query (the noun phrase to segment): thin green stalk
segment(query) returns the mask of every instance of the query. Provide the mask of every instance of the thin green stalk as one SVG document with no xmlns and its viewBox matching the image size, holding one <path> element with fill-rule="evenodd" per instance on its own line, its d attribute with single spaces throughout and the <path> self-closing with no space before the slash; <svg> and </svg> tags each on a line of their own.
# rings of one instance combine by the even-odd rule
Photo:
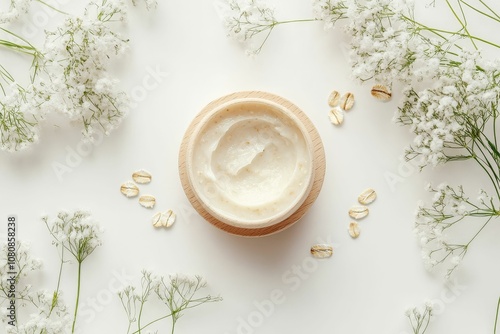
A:
<svg viewBox="0 0 500 334">
<path fill-rule="evenodd" d="M 497 122 L 498 112 L 497 108 L 492 108 L 493 110 L 493 145 L 495 145 L 495 149 L 496 149 L 498 153 L 498 145 L 497 132 L 497 128 L 496 124 Z M 494 159 L 497 164 L 498 173 L 500 174 L 500 166 L 499 161 L 498 159 Z M 494 157 L 495 157 L 499 158 L 495 155 Z"/>
<path fill-rule="evenodd" d="M 176 317 L 173 317 L 172 319 L 171 334 L 174 334 L 175 327 L 176 321 Z"/>
<path fill-rule="evenodd" d="M 150 322 L 143 326 L 138 328 L 139 329 L 132 333 L 130 334 L 135 334 L 139 333 L 146 328 L 155 323 L 165 319 L 172 316 L 172 314 L 168 314 L 168 315 L 163 316 Z"/>
<path fill-rule="evenodd" d="M 472 38 L 470 38 L 471 35 L 467 28 L 467 22 L 465 14 L 461 5 L 459 1 L 458 2 L 462 15 L 463 19 L 463 22 L 460 18 L 453 7 L 450 3 L 449 0 L 446 0 L 446 2 L 451 11 L 455 17 L 462 27 L 462 28 L 469 37 L 471 40 L 471 42 L 475 49 L 477 50 L 478 48 L 475 42 Z"/>
<path fill-rule="evenodd" d="M 142 283 L 143 287 L 142 289 L 141 304 L 137 321 L 138 330 L 133 333 L 141 333 L 142 330 L 141 325 L 142 316 L 145 303 L 150 293 L 151 289 L 151 281 L 148 280 L 147 283 L 146 287 L 144 289 L 144 283 Z M 144 282 L 145 278 L 143 278 Z"/>
<path fill-rule="evenodd" d="M 493 120 L 492 124 L 493 128 L 493 134 L 494 144 L 497 149 L 498 147 L 497 134 L 496 123 L 498 116 L 498 112 L 497 108 L 492 108 L 493 112 Z"/>
<path fill-rule="evenodd" d="M 444 40 L 447 40 L 447 38 L 443 35 L 440 34 L 433 29 L 417 21 L 416 21 L 412 18 L 405 15 L 401 15 L 402 18 L 410 23 L 417 25 L 425 30 L 426 30 L 430 32 Z"/>
<path fill-rule="evenodd" d="M 34 57 L 36 56 L 36 50 L 29 46 L 25 45 L 18 44 L 7 40 L 0 40 L 0 46 L 2 46 L 6 48 L 17 52 L 26 54 L 30 55 Z"/>
<path fill-rule="evenodd" d="M 499 297 L 497 305 L 495 320 L 494 325 L 494 334 L 497 334 L 497 327 L 499 315 L 500 305 L 500 297 Z"/>
<path fill-rule="evenodd" d="M 483 165 L 483 161 L 477 155 L 473 155 L 474 160 L 477 162 L 486 173 L 490 179 L 494 187 L 498 198 L 500 199 L 500 190 L 499 190 L 496 182 L 493 178 L 490 173 L 487 169 L 486 166 Z"/>
<path fill-rule="evenodd" d="M 480 229 L 478 231 L 466 245 L 466 247 L 468 247 L 482 231 L 488 224 L 494 216 L 490 216 Z"/>
<path fill-rule="evenodd" d="M 276 25 L 283 24 L 291 23 L 306 22 L 311 22 L 318 21 L 318 19 L 314 18 L 310 18 L 308 19 L 302 19 L 292 20 L 278 21 L 277 20 Z"/>
<path fill-rule="evenodd" d="M 429 325 L 431 316 L 430 317 L 430 313 L 429 315 L 426 322 L 425 326 L 422 332 L 420 333 L 423 334 L 426 332 L 426 331 Z"/>
<path fill-rule="evenodd" d="M 80 261 L 78 262 L 77 287 L 76 301 L 75 304 L 74 317 L 72 327 L 72 333 L 75 333 L 76 322 L 77 318 L 79 303 L 80 296 L 81 280 L 81 272 L 82 262 Z"/>
<path fill-rule="evenodd" d="M 496 185 L 500 187 L 500 177 L 496 171 L 495 173 L 495 169 L 483 150 L 479 145 L 475 146 L 477 147 L 483 156 L 485 161 L 492 173 L 495 177 L 496 183 Z M 489 147 L 485 145 L 485 143 L 481 140 L 477 140 L 480 144 L 493 160 L 496 164 L 497 169 L 498 171 L 498 164 L 496 159 L 495 158 L 495 153 L 491 151 Z M 483 132 L 481 134 L 484 136 Z"/>
<path fill-rule="evenodd" d="M 59 13 L 65 15 L 69 15 L 69 14 L 49 4 L 44 1 L 40 0 L 35 0 L 38 2 Z"/>
<path fill-rule="evenodd" d="M 48 319 L 51 315 L 57 304 L 59 296 L 60 285 L 62 277 L 62 271 L 64 263 L 64 247 L 61 247 L 61 258 L 58 276 L 56 290 L 55 290 L 53 295 L 52 304 L 47 316 Z M 46 333 L 46 330 L 42 330 L 41 332 L 40 330 L 40 334 Z"/>
<path fill-rule="evenodd" d="M 21 36 L 8 30 L 4 28 L 0 27 L 0 30 L 10 35 L 15 37 L 25 43 L 31 48 L 34 50 L 37 50 L 30 42 Z"/>
<path fill-rule="evenodd" d="M 261 50 L 271 34 L 271 33 L 275 27 L 279 25 L 291 23 L 310 22 L 317 21 L 317 19 L 298 19 L 296 20 L 275 21 L 273 23 L 268 26 L 268 31 L 266 36 L 261 44 L 255 51 L 256 54 L 260 53 Z M 263 28 L 258 32 L 261 32 L 265 30 L 265 28 Z"/>
<path fill-rule="evenodd" d="M 500 191 L 498 188 L 497 183 L 490 173 L 485 165 L 483 165 L 483 160 L 479 157 L 477 155 L 474 151 L 474 148 L 464 144 L 464 148 L 468 151 L 471 156 L 480 166 L 488 176 L 494 187 L 498 198 L 500 199 Z"/>
<path fill-rule="evenodd" d="M 436 33 L 441 33 L 463 37 L 471 38 L 471 39 L 482 42 L 488 45 L 498 48 L 500 48 L 500 45 L 494 43 L 479 37 L 458 32 L 441 29 L 435 28 L 431 28 L 417 21 L 411 19 L 411 18 L 405 16 L 401 16 L 404 18 L 408 20 L 408 21 L 417 25 L 423 30 L 428 31 L 441 37 L 446 40 L 447 39 L 443 36 Z"/>
<path fill-rule="evenodd" d="M 491 19 L 495 21 L 500 22 L 500 17 L 491 15 L 483 11 L 482 11 L 466 2 L 464 0 L 460 0 L 460 2 L 464 4 L 466 6 L 480 14 Z"/>
<path fill-rule="evenodd" d="M 138 319 L 137 323 L 138 321 L 138 330 L 135 332 L 133 333 L 141 333 L 142 328 L 141 327 L 141 322 L 142 314 L 144 306 L 144 302 L 141 302 L 141 306 L 139 312 Z"/>
<path fill-rule="evenodd" d="M 500 19 L 500 16 L 492 9 L 482 0 L 479 0 L 482 5 L 483 3 L 484 8 L 485 7 L 493 14 L 498 18 Z"/>
</svg>

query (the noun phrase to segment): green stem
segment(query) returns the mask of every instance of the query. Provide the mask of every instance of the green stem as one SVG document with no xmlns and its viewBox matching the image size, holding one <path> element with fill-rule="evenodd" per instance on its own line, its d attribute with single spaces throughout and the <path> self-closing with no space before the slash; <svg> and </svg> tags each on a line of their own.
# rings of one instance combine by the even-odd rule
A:
<svg viewBox="0 0 500 334">
<path fill-rule="evenodd" d="M 471 37 L 471 35 L 468 30 L 467 27 L 467 23 L 466 18 L 461 5 L 459 1 L 458 3 L 463 17 L 463 22 L 462 20 L 458 15 L 453 7 L 450 3 L 449 0 L 446 0 L 446 2 L 449 8 L 455 17 L 462 27 L 462 28 L 469 37 L 471 40 L 471 42 L 475 49 L 477 50 L 478 48 L 475 42 Z"/>
<path fill-rule="evenodd" d="M 176 321 L 175 317 L 171 318 L 173 319 L 172 324 L 171 330 L 171 334 L 174 334 L 175 327 Z"/>
<path fill-rule="evenodd" d="M 62 271 L 64 263 L 64 247 L 61 247 L 61 258 L 58 276 L 57 285 L 53 295 L 52 304 L 46 318 L 50 318 L 51 315 L 57 304 L 59 296 L 60 285 L 62 276 Z M 41 332 L 40 330 L 40 334 L 46 333 L 46 330 L 42 330 Z"/>
<path fill-rule="evenodd" d="M 37 51 L 37 50 L 29 41 L 17 34 L 4 28 L 0 27 L 0 30 L 20 40 L 28 45 L 32 50 Z"/>
<path fill-rule="evenodd" d="M 57 284 L 56 291 L 57 292 L 59 292 L 62 275 L 62 271 L 64 263 L 64 247 L 61 247 L 61 259 L 59 271 Z M 52 313 L 52 308 L 51 311 Z"/>
<path fill-rule="evenodd" d="M 427 320 L 424 328 L 421 334 L 424 334 L 427 330 L 428 326 L 429 326 L 432 314 L 431 316 L 431 313 L 432 311 L 429 310 L 428 313 Z"/>
<path fill-rule="evenodd" d="M 442 33 L 446 34 L 459 36 L 462 37 L 466 37 L 474 40 L 479 41 L 491 46 L 498 48 L 500 48 L 500 45 L 494 43 L 479 37 L 458 32 L 441 29 L 435 28 L 431 28 L 423 24 L 405 16 L 401 16 L 404 18 L 408 20 L 408 21 L 417 25 L 422 29 L 420 30 L 425 30 L 437 35 L 443 38 L 443 39 L 447 39 L 445 37 L 437 33 Z"/>
<path fill-rule="evenodd" d="M 490 12 L 498 18 L 500 19 L 500 16 L 492 9 L 482 0 L 479 0 L 482 5 L 483 3 L 483 6 L 487 8 Z"/>
<path fill-rule="evenodd" d="M 138 319 L 137 317 L 137 322 L 138 330 L 133 333 L 141 333 L 142 329 L 146 327 L 147 327 L 147 325 L 142 328 L 141 327 L 141 322 L 143 310 L 145 302 L 144 298 L 142 301 L 141 299 L 141 306 L 139 312 Z"/>
<path fill-rule="evenodd" d="M 318 21 L 318 19 L 312 18 L 308 19 L 305 19 L 289 20 L 275 22 L 274 26 L 275 25 L 285 24 L 292 23 L 307 22 L 311 22 Z"/>
<path fill-rule="evenodd" d="M 138 326 L 138 330 L 130 334 L 134 334 L 139 333 L 144 329 L 155 323 L 165 319 L 171 316 L 172 316 L 172 314 L 168 314 L 168 315 L 163 316 L 150 322 L 143 326 L 142 327 Z"/>
<path fill-rule="evenodd" d="M 463 0 L 460 0 L 461 3 L 480 14 L 491 19 L 495 21 L 500 22 L 500 19 L 497 14 L 493 12 L 495 16 L 489 14 L 480 10 L 473 6 Z"/>
<path fill-rule="evenodd" d="M 488 224 L 491 220 L 494 217 L 492 216 L 491 215 L 483 225 L 476 233 L 471 239 L 465 246 L 466 251 L 470 245 L 482 231 Z"/>
<path fill-rule="evenodd" d="M 469 153 L 472 158 L 476 161 L 488 176 L 494 187 L 496 192 L 497 198 L 500 198 L 500 193 L 499 176 L 495 172 L 492 166 L 481 147 L 482 145 L 489 152 L 488 148 L 486 148 L 480 137 L 471 135 L 473 137 L 472 142 L 469 147 L 468 143 L 460 143 Z M 475 147 L 480 151 L 484 158 L 484 159 L 477 155 L 475 151 Z"/>
<path fill-rule="evenodd" d="M 494 167 L 492 163 L 488 158 L 483 150 L 484 149 L 489 155 L 493 160 L 493 161 L 497 168 L 496 169 L 499 170 L 497 159 L 495 159 L 495 153 L 490 150 L 490 149 L 483 141 L 479 136 L 477 141 L 480 145 L 476 146 L 484 157 L 485 158 L 481 160 L 484 160 L 494 177 L 494 181 L 492 178 L 492 181 L 495 187 L 495 189 L 499 189 L 500 187 L 500 177 L 498 173 L 496 172 Z M 500 199 L 500 195 L 498 191 L 497 190 L 497 195 Z M 481 133 L 485 138 L 484 133 Z M 482 145 L 483 149 L 481 147 Z"/>
<path fill-rule="evenodd" d="M 36 55 L 36 50 L 29 46 L 19 44 L 11 42 L 11 41 L 4 40 L 0 40 L 0 46 L 2 46 L 8 49 L 21 53 L 29 55 L 35 57 Z"/>
<path fill-rule="evenodd" d="M 267 26 L 268 31 L 262 43 L 261 44 L 255 51 L 256 54 L 260 53 L 260 52 L 265 44 L 274 28 L 279 25 L 292 23 L 309 22 L 317 21 L 317 19 L 299 19 L 295 20 L 275 21 L 273 23 Z M 260 32 L 264 31 L 265 27 L 259 31 Z"/>
<path fill-rule="evenodd" d="M 498 333 L 497 332 L 497 327 L 499 314 L 500 306 L 500 297 L 499 297 L 497 305 L 495 320 L 494 325 L 494 334 Z"/>
<path fill-rule="evenodd" d="M 430 32 L 437 36 L 446 41 L 447 39 L 444 35 L 440 34 L 434 29 L 427 26 L 421 23 L 416 21 L 413 18 L 403 15 L 401 17 L 410 23 L 417 25 L 422 29 Z"/>
<path fill-rule="evenodd" d="M 81 271 L 82 263 L 80 260 L 78 263 L 77 291 L 75 306 L 73 323 L 72 326 L 72 333 L 75 333 L 76 322 L 77 318 L 79 302 L 80 297 L 81 279 Z"/>
<path fill-rule="evenodd" d="M 35 0 L 42 4 L 55 11 L 61 14 L 65 15 L 69 15 L 69 14 L 49 4 L 44 1 L 40 0 Z"/>
</svg>

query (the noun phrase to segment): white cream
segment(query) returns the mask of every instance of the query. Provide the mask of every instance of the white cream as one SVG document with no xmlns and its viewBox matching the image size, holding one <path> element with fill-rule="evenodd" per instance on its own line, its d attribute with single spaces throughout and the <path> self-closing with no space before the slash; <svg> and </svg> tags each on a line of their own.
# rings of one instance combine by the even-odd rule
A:
<svg viewBox="0 0 500 334">
<path fill-rule="evenodd" d="M 191 145 L 189 174 L 192 185 L 205 207 L 213 216 L 226 223 L 234 226 L 252 228 L 268 226 L 287 218 L 303 203 L 311 187 L 313 170 L 311 146 L 307 131 L 295 116 L 278 105 L 264 100 L 250 99 L 224 105 L 212 112 L 193 137 Z"/>
</svg>

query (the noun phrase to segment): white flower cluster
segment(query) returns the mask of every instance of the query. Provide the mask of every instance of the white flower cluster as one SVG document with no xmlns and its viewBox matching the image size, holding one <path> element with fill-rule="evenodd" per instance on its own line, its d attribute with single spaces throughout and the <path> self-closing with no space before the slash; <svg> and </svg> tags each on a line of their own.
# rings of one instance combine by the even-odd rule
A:
<svg viewBox="0 0 500 334">
<path fill-rule="evenodd" d="M 31 0 L 10 0 L 10 5 L 8 10 L 3 10 L 5 11 L 0 10 L 0 24 L 3 24 L 11 22 L 15 20 L 22 14 L 28 12 Z"/>
<path fill-rule="evenodd" d="M 373 79 L 377 82 L 390 86 L 394 81 L 411 78 L 407 75 L 415 63 L 425 55 L 436 52 L 433 43 L 421 43 L 412 32 L 412 27 L 408 22 L 407 15 L 413 11 L 413 0 L 356 0 L 352 1 L 338 0 L 313 0 L 313 7 L 317 19 L 324 21 L 325 29 L 333 28 L 339 20 L 345 21 L 343 27 L 350 39 L 350 47 L 349 58 L 352 68 L 352 76 L 362 82 Z"/>
<path fill-rule="evenodd" d="M 218 3 L 219 13 L 227 32 L 228 37 L 232 38 L 241 43 L 247 43 L 247 53 L 251 54 L 255 54 L 259 52 L 262 46 L 277 22 L 274 15 L 274 10 L 267 1 L 261 0 L 225 0 Z M 268 32 L 259 46 L 252 44 L 252 38 L 265 31 Z"/>
<path fill-rule="evenodd" d="M 37 91 L 47 98 L 42 108 L 52 110 L 56 110 L 68 115 L 70 119 L 82 122 L 84 126 L 83 135 L 92 142 L 94 130 L 100 130 L 107 134 L 119 125 L 128 108 L 128 99 L 126 94 L 117 88 L 118 80 L 112 79 L 107 69 L 113 56 L 122 54 L 127 48 L 126 41 L 112 31 L 106 22 L 112 19 L 122 20 L 125 15 L 125 4 L 121 1 L 110 1 L 97 8 L 97 13 L 95 17 L 89 16 L 90 10 L 86 11 L 86 15 L 81 18 L 68 18 L 56 31 L 48 33 L 44 51 L 46 61 L 44 65 L 49 78 L 48 82 L 44 80 L 37 83 Z"/>
<path fill-rule="evenodd" d="M 31 285 L 23 281 L 29 279 L 30 274 L 41 268 L 41 261 L 37 259 L 32 258 L 28 244 L 21 241 L 17 241 L 17 249 L 15 257 L 15 270 L 18 274 L 15 278 L 16 285 L 15 298 L 17 302 L 18 309 L 16 326 L 6 325 L 7 334 L 30 334 L 34 333 L 67 334 L 71 327 L 71 317 L 59 293 L 51 292 L 44 290 L 34 291 Z M 11 281 L 12 277 L 10 265 L 12 255 L 6 243 L 2 248 L 0 255 L 0 301 L 8 301 Z M 21 323 L 20 319 L 22 318 L 20 310 L 25 308 L 33 310 L 28 321 Z M 10 319 L 5 313 L 9 310 L 5 306 L 2 310 L 2 323 Z"/>
<path fill-rule="evenodd" d="M 158 2 L 157 4 L 157 0 L 144 0 L 145 5 L 147 10 L 153 9 L 157 8 Z M 136 6 L 137 4 L 137 0 L 132 0 L 133 5 Z"/>
<path fill-rule="evenodd" d="M 432 87 L 418 92 L 409 86 L 405 91 L 403 106 L 399 109 L 398 121 L 410 127 L 411 131 L 416 134 L 413 144 L 406 154 L 410 159 L 419 155 L 422 159 L 422 166 L 429 165 L 434 166 L 452 160 L 472 158 L 472 153 L 467 150 L 469 143 L 476 141 L 485 141 L 484 134 L 477 133 L 478 129 L 484 128 L 488 120 L 494 117 L 500 100 L 500 81 L 498 77 L 500 73 L 500 61 L 487 61 L 481 58 L 479 53 L 467 53 L 463 52 L 457 66 L 449 67 L 442 67 L 436 71 L 437 76 Z"/>
<path fill-rule="evenodd" d="M 66 306 L 63 302 L 60 296 L 55 297 L 54 293 L 46 290 L 41 290 L 29 296 L 29 300 L 32 305 L 36 306 L 36 312 L 31 313 L 29 320 L 16 326 L 7 326 L 7 334 L 33 334 L 37 333 L 56 334 L 66 334 L 71 332 L 71 328 L 72 318 Z"/>
<path fill-rule="evenodd" d="M 63 24 L 54 31 L 48 33 L 44 49 L 44 70 L 48 77 L 40 77 L 34 87 L 39 97 L 43 97 L 40 107 L 42 113 L 55 110 L 67 115 L 71 120 L 82 122 L 84 127 L 83 131 L 84 137 L 92 141 L 94 131 L 99 130 L 107 134 L 119 125 L 128 108 L 128 99 L 126 93 L 118 89 L 118 80 L 112 78 L 108 70 L 112 57 L 123 53 L 127 47 L 126 41 L 112 31 L 105 21 L 116 15 L 121 20 L 124 14 L 123 4 L 120 0 L 116 2 L 107 2 L 105 6 L 98 8 L 97 18 L 92 18 L 87 15 L 82 18 L 67 18 Z"/>
<path fill-rule="evenodd" d="M 98 222 L 95 221 L 89 212 L 83 211 L 77 211 L 70 213 L 64 211 L 59 213 L 56 220 L 50 222 L 47 216 L 42 217 L 50 232 L 54 239 L 55 246 L 62 246 L 73 255 L 76 260 L 80 263 L 98 247 L 102 244 L 100 237 L 103 231 Z"/>
<path fill-rule="evenodd" d="M 347 13 L 349 21 L 345 29 L 351 37 L 351 50 L 349 56 L 352 68 L 352 76 L 362 81 L 373 79 L 378 82 L 389 85 L 404 71 L 407 65 L 406 54 L 407 56 L 410 40 L 409 26 L 404 21 L 399 19 L 402 14 L 403 7 L 396 7 L 398 2 L 387 0 L 370 0 L 365 2 L 364 6 L 358 4 L 353 8 L 348 8 Z M 376 22 L 381 18 L 385 20 L 393 20 L 390 25 Z"/>
<path fill-rule="evenodd" d="M 423 308 L 413 306 L 406 309 L 405 314 L 408 319 L 411 326 L 414 334 L 424 334 L 428 327 L 430 321 L 433 315 L 434 305 L 432 301 L 426 301 Z"/>
<path fill-rule="evenodd" d="M 33 105 L 31 97 L 26 91 L 14 83 L 8 87 L 6 95 L 0 96 L 0 149 L 10 152 L 22 150 L 26 148 L 30 145 L 38 141 L 38 133 L 39 129 L 38 125 L 37 114 Z"/>
<path fill-rule="evenodd" d="M 38 259 L 32 257 L 30 251 L 30 244 L 18 240 L 16 244 L 15 261 L 17 275 L 15 278 L 16 283 L 18 283 L 32 272 L 40 269 L 43 263 Z M 11 276 L 10 264 L 12 263 L 12 247 L 9 247 L 8 243 L 2 243 L 0 251 L 0 300 L 8 299 L 9 281 L 12 277 Z M 31 291 L 31 286 L 26 284 L 23 288 L 16 291 L 18 297 L 25 300 Z"/>
<path fill-rule="evenodd" d="M 133 325 L 137 325 L 137 332 L 143 331 L 150 325 L 161 319 L 168 317 L 172 317 L 172 333 L 174 332 L 175 324 L 181 316 L 183 311 L 193 308 L 208 302 L 213 302 L 220 301 L 221 297 L 214 297 L 209 295 L 204 297 L 197 297 L 198 291 L 206 287 L 206 283 L 201 276 L 190 276 L 182 274 L 175 274 L 167 276 L 158 275 L 148 270 L 143 270 L 140 285 L 140 291 L 132 285 L 124 287 L 118 294 L 120 298 L 128 319 L 128 327 L 129 331 Z M 145 314 L 145 306 L 153 294 L 156 295 L 157 299 L 166 306 L 167 310 L 160 318 L 152 321 L 147 321 L 148 325 L 141 325 L 142 318 Z"/>
<path fill-rule="evenodd" d="M 468 250 L 469 245 L 475 238 L 476 233 L 466 242 L 462 242 L 450 241 L 448 233 L 454 226 L 466 217 L 484 217 L 496 215 L 496 210 L 493 204 L 492 198 L 488 196 L 484 190 L 481 190 L 476 202 L 471 201 L 465 192 L 462 186 L 452 187 L 443 183 L 434 188 L 429 184 L 426 189 L 434 194 L 430 205 L 426 206 L 421 203 L 418 208 L 416 214 L 416 219 L 414 232 L 422 248 L 422 258 L 427 269 L 431 269 L 439 264 L 448 263 L 447 272 L 444 278 L 449 278 L 462 261 Z M 478 230 L 482 230 L 483 225 Z"/>
<path fill-rule="evenodd" d="M 343 19 L 347 19 L 347 13 L 348 5 L 344 1 L 334 0 L 312 0 L 313 11 L 316 19 L 324 22 L 324 26 L 325 30 L 329 29 L 334 28 L 337 21 Z"/>
<path fill-rule="evenodd" d="M 96 137 L 96 132 L 101 132 L 107 135 L 120 124 L 129 109 L 129 99 L 127 94 L 119 88 L 119 82 L 109 71 L 112 61 L 126 51 L 128 46 L 126 39 L 121 37 L 112 27 L 111 22 L 126 20 L 127 6 L 124 0 L 106 0 L 97 2 L 90 1 L 85 8 L 84 15 L 76 17 L 68 15 L 61 25 L 51 31 L 47 31 L 45 41 L 42 48 L 38 49 L 18 35 L 8 30 L 4 31 L 14 40 L 3 45 L 11 48 L 15 51 L 23 51 L 33 56 L 32 77 L 31 84 L 25 88 L 20 87 L 6 69 L 0 63 L 0 149 L 12 152 L 27 148 L 38 140 L 38 128 L 45 115 L 52 112 L 59 112 L 67 116 L 72 121 L 82 126 L 83 140 L 92 142 Z M 13 20 L 18 17 L 19 12 L 28 11 L 31 0 L 11 0 L 10 11 L 0 14 L 0 24 Z M 157 0 L 144 0 L 147 9 L 154 9 L 157 5 Z M 11 83 L 10 87 L 4 88 L 3 82 Z"/>
</svg>

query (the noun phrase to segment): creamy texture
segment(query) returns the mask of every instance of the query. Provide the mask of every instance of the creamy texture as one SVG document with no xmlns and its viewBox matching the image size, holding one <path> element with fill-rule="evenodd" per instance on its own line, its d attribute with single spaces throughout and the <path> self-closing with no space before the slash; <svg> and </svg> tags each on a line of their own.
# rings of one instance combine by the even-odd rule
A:
<svg viewBox="0 0 500 334">
<path fill-rule="evenodd" d="M 312 177 L 312 155 L 303 131 L 279 106 L 257 101 L 243 101 L 221 108 L 204 125 L 194 139 L 192 150 L 191 181 L 197 193 L 209 212 L 217 218 L 232 225 L 251 225 L 246 227 L 260 227 L 272 224 L 277 219 L 283 220 L 293 213 L 303 202 L 309 190 Z"/>
</svg>

